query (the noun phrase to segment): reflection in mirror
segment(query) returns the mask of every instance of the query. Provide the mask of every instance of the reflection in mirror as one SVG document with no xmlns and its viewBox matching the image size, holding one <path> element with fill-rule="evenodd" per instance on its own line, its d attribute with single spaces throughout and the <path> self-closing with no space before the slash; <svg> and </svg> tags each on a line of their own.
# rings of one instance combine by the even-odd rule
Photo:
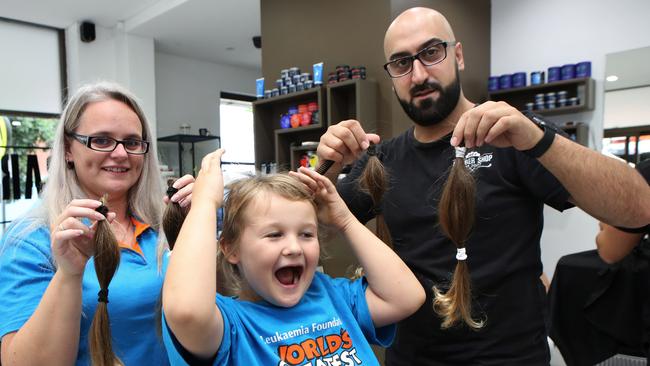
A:
<svg viewBox="0 0 650 366">
<path fill-rule="evenodd" d="M 646 65 L 650 64 L 650 47 L 645 47 L 610 54 L 606 55 L 606 74 L 604 104 L 604 119 L 603 124 L 604 130 L 603 153 L 617 156 L 631 163 L 637 163 L 650 157 L 650 68 Z"/>
</svg>

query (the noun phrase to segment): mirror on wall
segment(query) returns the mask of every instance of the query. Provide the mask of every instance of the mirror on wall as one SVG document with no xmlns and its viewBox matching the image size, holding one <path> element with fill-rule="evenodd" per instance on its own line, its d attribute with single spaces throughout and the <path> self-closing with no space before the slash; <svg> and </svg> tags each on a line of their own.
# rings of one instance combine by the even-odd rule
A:
<svg viewBox="0 0 650 366">
<path fill-rule="evenodd" d="M 604 127 L 603 153 L 615 155 L 629 162 L 634 163 L 650 158 L 650 68 L 646 65 L 650 64 L 650 46 L 607 54 L 606 59 L 603 129 Z"/>
</svg>

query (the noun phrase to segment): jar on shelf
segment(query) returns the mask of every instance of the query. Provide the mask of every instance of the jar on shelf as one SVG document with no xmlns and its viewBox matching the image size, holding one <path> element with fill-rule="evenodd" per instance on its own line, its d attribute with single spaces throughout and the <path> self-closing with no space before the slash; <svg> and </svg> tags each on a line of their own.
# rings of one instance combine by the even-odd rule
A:
<svg viewBox="0 0 650 366">
<path fill-rule="evenodd" d="M 190 130 L 191 128 L 190 124 L 186 123 L 184 123 L 179 126 L 180 132 L 182 134 L 190 134 Z"/>
</svg>

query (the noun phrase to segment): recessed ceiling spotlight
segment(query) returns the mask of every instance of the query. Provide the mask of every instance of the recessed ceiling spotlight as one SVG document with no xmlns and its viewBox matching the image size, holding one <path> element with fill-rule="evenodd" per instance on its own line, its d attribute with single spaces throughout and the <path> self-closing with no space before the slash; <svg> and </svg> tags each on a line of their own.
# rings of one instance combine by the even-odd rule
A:
<svg viewBox="0 0 650 366">
<path fill-rule="evenodd" d="M 614 75 L 610 75 L 606 77 L 606 81 L 610 82 L 614 82 L 618 80 L 619 79 L 618 76 Z"/>
</svg>

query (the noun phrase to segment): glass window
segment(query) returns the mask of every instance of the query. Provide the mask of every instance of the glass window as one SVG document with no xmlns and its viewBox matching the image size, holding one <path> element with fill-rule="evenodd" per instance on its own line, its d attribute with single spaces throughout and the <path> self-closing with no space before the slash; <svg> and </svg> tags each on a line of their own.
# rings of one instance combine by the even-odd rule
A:
<svg viewBox="0 0 650 366">
<path fill-rule="evenodd" d="M 247 174 L 254 173 L 255 169 L 254 136 L 252 102 L 246 101 L 223 98 L 220 99 L 220 134 L 222 147 L 227 151 L 222 166 L 227 179 L 230 172 L 234 175 Z"/>
<path fill-rule="evenodd" d="M 0 195 L 1 199 L 0 206 L 0 233 L 4 231 L 7 224 L 27 211 L 37 202 L 40 189 L 47 180 L 47 164 L 51 151 L 50 149 L 58 121 L 56 118 L 48 118 L 17 116 L 6 116 L 0 116 L 0 156 L 2 175 Z"/>
<path fill-rule="evenodd" d="M 642 161 L 650 158 L 650 126 L 646 126 L 642 128 L 605 130 L 605 136 L 603 139 L 603 147 L 602 152 L 607 155 L 618 157 L 632 164 L 636 164 Z"/>
</svg>

